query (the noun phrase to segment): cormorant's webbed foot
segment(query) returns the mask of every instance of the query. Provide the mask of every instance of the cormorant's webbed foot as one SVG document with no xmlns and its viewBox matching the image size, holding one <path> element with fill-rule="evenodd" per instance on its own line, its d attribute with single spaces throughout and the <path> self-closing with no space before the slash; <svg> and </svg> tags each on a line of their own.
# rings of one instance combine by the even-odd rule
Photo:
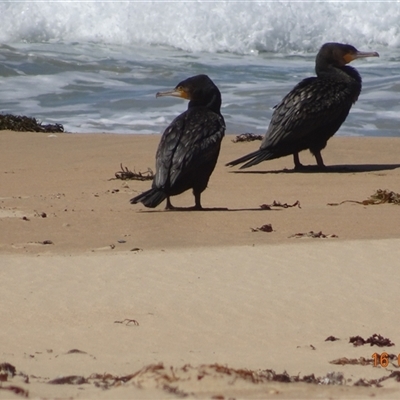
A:
<svg viewBox="0 0 400 400">
<path fill-rule="evenodd" d="M 200 204 L 200 206 L 198 205 L 194 205 L 194 206 L 186 208 L 186 210 L 193 211 L 199 211 L 203 210 L 203 208 Z"/>
<path fill-rule="evenodd" d="M 201 210 L 203 209 L 201 205 L 201 193 L 193 192 L 195 199 L 195 206 L 191 209 L 196 210 Z"/>
<path fill-rule="evenodd" d="M 323 161 L 320 151 L 315 151 L 314 155 L 316 159 L 318 167 L 322 170 L 326 169 L 326 167 Z"/>
<path fill-rule="evenodd" d="M 315 166 L 306 166 L 302 164 L 301 163 L 299 159 L 299 154 L 294 152 L 293 157 L 295 166 L 294 169 L 296 171 L 324 171 L 328 169 L 325 165 L 322 158 L 320 151 L 313 151 L 313 153 L 316 159 L 317 165 Z"/>
<path fill-rule="evenodd" d="M 167 201 L 166 205 L 165 210 L 174 210 L 175 208 L 172 204 L 170 200 L 170 197 L 167 197 Z"/>
<path fill-rule="evenodd" d="M 294 167 L 295 170 L 304 170 L 305 168 L 303 164 L 302 165 L 299 159 L 299 153 L 293 153 Z"/>
</svg>

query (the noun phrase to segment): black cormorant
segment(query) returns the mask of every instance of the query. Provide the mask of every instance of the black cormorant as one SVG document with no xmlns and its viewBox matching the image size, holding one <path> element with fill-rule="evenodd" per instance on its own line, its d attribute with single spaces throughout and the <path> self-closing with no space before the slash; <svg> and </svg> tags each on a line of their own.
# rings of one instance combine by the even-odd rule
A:
<svg viewBox="0 0 400 400">
<path fill-rule="evenodd" d="M 320 151 L 326 146 L 328 139 L 333 136 L 345 120 L 352 106 L 356 101 L 361 91 L 361 77 L 355 68 L 345 65 L 356 59 L 367 57 L 379 57 L 377 52 L 361 52 L 351 45 L 338 43 L 325 43 L 317 53 L 315 70 L 317 76 L 304 79 L 289 92 L 275 108 L 268 129 L 258 150 L 226 164 L 228 166 L 232 166 L 246 162 L 240 168 L 246 168 L 257 164 L 263 161 L 293 154 L 294 158 L 295 169 L 300 169 L 302 165 L 299 160 L 299 152 L 306 149 L 310 150 L 315 157 L 319 168 L 325 168 Z"/>
<path fill-rule="evenodd" d="M 171 91 L 157 93 L 156 97 L 165 96 L 180 97 L 189 100 L 188 109 L 173 120 L 163 134 L 156 153 L 156 172 L 151 189 L 131 199 L 130 203 L 134 204 L 141 202 L 147 207 L 153 208 L 157 206 L 166 198 L 166 209 L 173 209 L 169 196 L 177 195 L 189 189 L 193 189 L 193 194 L 195 198 L 195 205 L 190 209 L 201 210 L 201 194 L 206 188 L 210 177 L 215 167 L 219 155 L 221 143 L 225 132 L 225 122 L 220 112 L 221 102 L 221 95 L 219 89 L 207 75 L 196 75 L 181 82 Z"/>
</svg>

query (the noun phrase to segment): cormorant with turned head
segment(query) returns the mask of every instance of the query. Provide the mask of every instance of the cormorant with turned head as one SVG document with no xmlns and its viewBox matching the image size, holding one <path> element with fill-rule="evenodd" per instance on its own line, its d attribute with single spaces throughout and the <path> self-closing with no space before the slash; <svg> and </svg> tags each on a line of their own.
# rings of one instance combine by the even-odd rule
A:
<svg viewBox="0 0 400 400">
<path fill-rule="evenodd" d="M 228 166 L 246 163 L 239 168 L 246 168 L 267 160 L 278 158 L 292 154 L 294 158 L 295 170 L 303 167 L 299 159 L 299 152 L 308 148 L 315 157 L 319 168 L 325 168 L 321 154 L 321 150 L 326 146 L 327 142 L 337 131 L 345 120 L 352 106 L 356 102 L 361 91 L 362 81 L 358 71 L 347 64 L 356 59 L 367 57 L 379 57 L 377 52 L 361 52 L 351 45 L 338 43 L 325 43 L 318 52 L 315 65 L 316 77 L 306 78 L 294 87 L 275 108 L 268 129 L 258 150 L 226 164 Z"/>
<path fill-rule="evenodd" d="M 225 122 L 220 112 L 221 102 L 221 95 L 219 89 L 207 75 L 196 75 L 181 82 L 171 91 L 157 93 L 156 97 L 167 96 L 180 97 L 189 100 L 188 109 L 172 121 L 163 134 L 156 153 L 156 173 L 152 184 L 152 188 L 130 200 L 133 205 L 141 201 L 146 207 L 154 208 L 166 199 L 166 209 L 174 209 L 169 198 L 182 193 L 192 188 L 196 204 L 191 209 L 198 210 L 202 209 L 201 202 L 201 194 L 206 188 L 210 177 L 215 167 L 219 155 L 221 143 L 225 132 Z"/>
</svg>

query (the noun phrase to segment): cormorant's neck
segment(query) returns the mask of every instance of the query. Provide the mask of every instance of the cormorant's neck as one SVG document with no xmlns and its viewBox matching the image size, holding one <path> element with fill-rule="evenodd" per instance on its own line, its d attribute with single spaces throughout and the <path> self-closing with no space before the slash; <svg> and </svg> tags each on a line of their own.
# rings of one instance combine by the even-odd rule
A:
<svg viewBox="0 0 400 400">
<path fill-rule="evenodd" d="M 356 69 L 350 66 L 345 66 L 341 68 L 343 72 L 344 72 L 349 76 L 356 81 L 361 84 L 362 80 L 362 79 L 360 75 Z"/>
<path fill-rule="evenodd" d="M 201 107 L 205 107 L 211 111 L 216 112 L 214 113 L 220 114 L 221 102 L 221 96 L 219 92 L 214 92 L 211 96 L 206 98 L 206 99 L 201 97 L 197 98 L 192 98 L 188 104 L 188 108 Z"/>
<path fill-rule="evenodd" d="M 342 80 L 353 80 L 361 84 L 362 80 L 360 75 L 356 69 L 348 65 L 344 66 L 340 66 L 326 65 L 322 66 L 316 67 L 316 72 L 318 77 L 325 77 L 327 76 L 332 77 L 336 77 Z"/>
</svg>

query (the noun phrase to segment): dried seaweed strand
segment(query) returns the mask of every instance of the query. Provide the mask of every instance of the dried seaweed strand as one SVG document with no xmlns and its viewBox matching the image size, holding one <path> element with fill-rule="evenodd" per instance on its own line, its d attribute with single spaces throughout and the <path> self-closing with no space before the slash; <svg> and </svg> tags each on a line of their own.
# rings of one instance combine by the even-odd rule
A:
<svg viewBox="0 0 400 400">
<path fill-rule="evenodd" d="M 345 200 L 339 203 L 328 203 L 328 205 L 333 206 L 337 206 L 349 202 L 364 205 L 374 205 L 388 203 L 400 205 L 400 194 L 395 192 L 386 190 L 379 189 L 367 199 L 362 201 L 350 200 Z"/>
<path fill-rule="evenodd" d="M 338 238 L 338 236 L 334 234 L 331 234 L 327 235 L 322 233 L 322 231 L 317 232 L 311 231 L 310 232 L 304 233 L 297 233 L 289 236 L 289 238 L 294 238 L 292 237 L 299 238 L 307 237 L 316 238 Z"/>
<path fill-rule="evenodd" d="M 274 207 L 278 207 L 285 208 L 296 207 L 301 208 L 299 200 L 292 204 L 283 203 L 283 205 L 281 202 L 277 201 L 274 200 L 272 204 L 264 204 L 260 205 L 260 208 L 264 210 L 271 210 L 273 206 Z"/>
<path fill-rule="evenodd" d="M 133 319 L 123 319 L 125 320 L 118 321 L 114 321 L 114 323 L 124 324 L 129 325 L 131 322 L 134 325 L 139 326 L 139 325 L 138 321 L 137 321 Z"/>
<path fill-rule="evenodd" d="M 343 358 L 336 359 L 329 362 L 329 363 L 337 365 L 360 365 L 364 366 L 373 364 L 374 360 L 371 358 L 372 359 L 367 359 L 363 357 L 361 357 L 358 359 L 350 359 L 346 357 L 341 357 Z"/>
</svg>

